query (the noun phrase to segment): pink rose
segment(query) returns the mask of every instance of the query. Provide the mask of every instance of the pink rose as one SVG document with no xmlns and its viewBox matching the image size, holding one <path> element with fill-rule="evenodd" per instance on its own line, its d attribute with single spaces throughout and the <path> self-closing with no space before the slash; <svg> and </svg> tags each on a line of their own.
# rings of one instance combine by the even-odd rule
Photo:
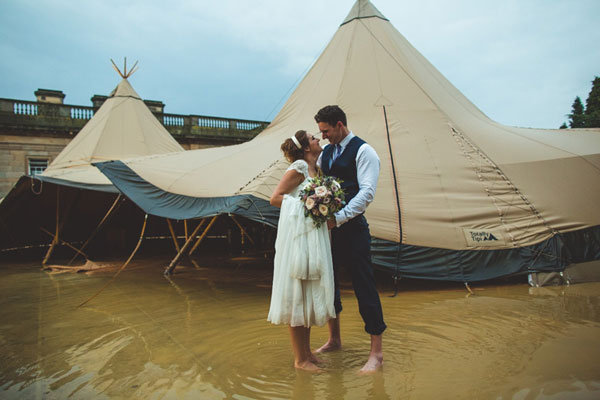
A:
<svg viewBox="0 0 600 400">
<path fill-rule="evenodd" d="M 324 186 L 320 186 L 315 188 L 315 194 L 319 197 L 324 197 L 327 193 L 328 192 L 326 187 Z"/>
</svg>

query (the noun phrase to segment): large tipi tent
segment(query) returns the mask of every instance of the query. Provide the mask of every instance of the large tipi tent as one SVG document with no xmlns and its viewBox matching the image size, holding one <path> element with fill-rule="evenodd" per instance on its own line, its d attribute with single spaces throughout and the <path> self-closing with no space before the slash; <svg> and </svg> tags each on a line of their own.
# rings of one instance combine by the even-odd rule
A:
<svg viewBox="0 0 600 400">
<path fill-rule="evenodd" d="M 119 73 L 123 79 L 72 141 L 67 145 L 42 174 L 34 177 L 22 176 L 0 205 L 0 249 L 15 248 L 31 245 L 48 243 L 50 237 L 39 228 L 54 232 L 62 230 L 61 237 L 80 238 L 89 235 L 91 229 L 107 211 L 119 193 L 109 180 L 94 167 L 92 163 L 131 157 L 183 152 L 184 150 L 152 113 L 132 87 L 127 78 L 132 74 L 133 70 Z M 66 227 L 68 214 L 76 223 Z"/>
<path fill-rule="evenodd" d="M 366 212 L 373 238 L 373 259 L 375 264 L 403 276 L 464 281 L 472 281 L 531 271 L 562 271 L 568 264 L 600 259 L 600 129 L 558 130 L 527 129 L 505 126 L 491 120 L 466 98 L 421 55 L 408 42 L 368 0 L 358 0 L 323 52 L 268 128 L 250 142 L 228 147 L 103 163 L 98 166 L 119 189 L 148 213 L 170 218 L 193 218 L 225 213 L 234 213 L 275 226 L 277 214 L 268 205 L 268 199 L 287 166 L 279 150 L 280 143 L 299 129 L 317 131 L 313 116 L 323 105 L 338 104 L 346 112 L 350 129 L 373 146 L 381 159 L 381 171 L 375 199 Z"/>
</svg>

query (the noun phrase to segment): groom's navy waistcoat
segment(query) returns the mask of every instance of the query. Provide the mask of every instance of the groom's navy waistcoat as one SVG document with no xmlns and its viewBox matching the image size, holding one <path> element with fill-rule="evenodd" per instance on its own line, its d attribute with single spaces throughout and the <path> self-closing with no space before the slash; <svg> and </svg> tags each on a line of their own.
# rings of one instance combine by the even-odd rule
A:
<svg viewBox="0 0 600 400">
<path fill-rule="evenodd" d="M 366 142 L 355 135 L 347 145 L 344 150 L 334 161 L 330 169 L 329 164 L 333 155 L 334 145 L 326 146 L 323 152 L 321 163 L 321 168 L 325 175 L 333 176 L 342 180 L 341 186 L 345 193 L 345 200 L 347 204 L 358 192 L 359 188 L 357 174 L 356 157 L 358 149 Z"/>
</svg>

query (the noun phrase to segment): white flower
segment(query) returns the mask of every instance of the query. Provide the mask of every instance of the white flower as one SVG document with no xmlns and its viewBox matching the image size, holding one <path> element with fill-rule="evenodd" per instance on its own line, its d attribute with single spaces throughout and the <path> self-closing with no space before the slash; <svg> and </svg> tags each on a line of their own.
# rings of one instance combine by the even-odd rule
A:
<svg viewBox="0 0 600 400">
<path fill-rule="evenodd" d="M 312 197 L 308 197 L 306 200 L 305 204 L 307 209 L 310 210 L 315 206 L 315 201 Z"/>
<path fill-rule="evenodd" d="M 334 180 L 331 185 L 331 187 L 334 192 L 340 190 L 341 188 L 340 184 L 336 181 Z"/>
<path fill-rule="evenodd" d="M 319 197 L 324 197 L 327 193 L 327 188 L 324 186 L 319 186 L 315 188 L 315 194 Z"/>
<path fill-rule="evenodd" d="M 307 183 L 304 187 L 303 190 L 305 191 L 309 191 L 311 187 L 311 183 Z"/>
<path fill-rule="evenodd" d="M 320 204 L 319 207 L 319 211 L 322 215 L 326 216 L 328 213 L 328 209 L 326 205 L 322 204 Z"/>
</svg>

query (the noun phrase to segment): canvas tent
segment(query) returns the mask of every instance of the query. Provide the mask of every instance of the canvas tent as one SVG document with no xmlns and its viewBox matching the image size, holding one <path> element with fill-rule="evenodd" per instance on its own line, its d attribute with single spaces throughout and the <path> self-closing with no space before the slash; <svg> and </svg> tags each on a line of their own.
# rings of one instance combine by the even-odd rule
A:
<svg viewBox="0 0 600 400">
<path fill-rule="evenodd" d="M 115 191 L 109 180 L 90 164 L 97 162 L 133 157 L 174 152 L 180 152 L 184 150 L 151 112 L 126 78 L 123 78 L 104 103 L 91 119 L 39 177 L 43 181 L 53 182 L 64 185 Z"/>
<path fill-rule="evenodd" d="M 119 193 L 109 180 L 94 167 L 91 163 L 130 157 L 169 153 L 180 153 L 184 150 L 152 113 L 127 80 L 133 70 L 120 75 L 123 79 L 72 141 L 67 145 L 42 174 L 34 177 L 23 176 L 0 204 L 0 249 L 19 248 L 25 246 L 46 244 L 53 239 L 47 233 L 61 231 L 60 238 L 72 240 L 86 238 L 113 204 Z M 69 219 L 76 222 L 69 224 Z"/>
<path fill-rule="evenodd" d="M 120 190 L 148 213 L 168 218 L 187 219 L 232 212 L 275 227 L 278 211 L 268 205 L 268 199 L 287 166 L 279 149 L 280 144 L 298 129 L 317 130 L 313 115 L 324 105 L 337 104 L 346 112 L 350 129 L 373 146 L 381 159 L 381 171 L 375 199 L 366 212 L 373 238 L 373 259 L 375 264 L 401 276 L 462 281 L 474 281 L 513 274 L 540 271 L 562 271 L 568 264 L 600 259 L 600 129 L 551 130 L 510 127 L 492 121 L 463 95 L 413 47 L 369 1 L 358 0 L 325 49 L 267 129 L 249 142 L 234 146 L 102 163 L 97 165 Z"/>
</svg>

